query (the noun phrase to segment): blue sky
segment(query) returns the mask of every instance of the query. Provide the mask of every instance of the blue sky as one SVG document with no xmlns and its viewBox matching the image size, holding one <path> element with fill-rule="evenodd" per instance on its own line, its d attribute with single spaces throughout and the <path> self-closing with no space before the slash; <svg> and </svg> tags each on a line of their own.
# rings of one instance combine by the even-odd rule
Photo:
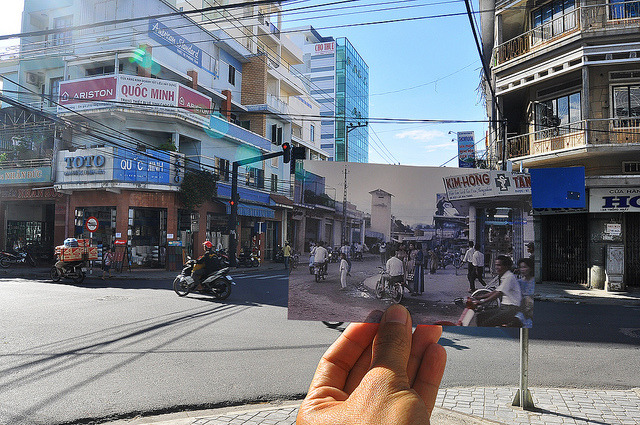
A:
<svg viewBox="0 0 640 425">
<path fill-rule="evenodd" d="M 486 114 L 477 90 L 481 65 L 466 14 L 464 1 L 413 0 L 391 2 L 387 0 L 365 0 L 327 6 L 322 11 L 299 13 L 284 19 L 283 29 L 312 24 L 324 36 L 347 37 L 369 65 L 370 87 L 370 116 L 376 118 L 440 119 L 453 120 L 486 120 Z M 439 166 L 457 155 L 457 144 L 450 140 L 456 136 L 448 131 L 475 131 L 476 141 L 483 139 L 487 127 L 486 123 L 444 124 L 419 124 L 372 124 L 370 130 L 370 162 L 380 163 L 399 162 L 405 165 L 422 165 Z M 3 13 L 0 17 L 0 34 L 20 32 L 22 1 L 3 0 Z M 457 13 L 462 15 L 383 24 L 332 28 L 327 27 L 396 19 L 431 16 Z M 317 0 L 283 3 L 283 9 L 329 3 Z M 391 152 L 394 157 L 382 156 L 382 144 Z M 365 13 L 368 9 L 396 8 L 391 10 Z M 456 159 L 446 165 L 457 167 Z M 484 141 L 477 145 L 484 150 Z M 353 8 L 365 4 L 370 6 Z"/>
</svg>

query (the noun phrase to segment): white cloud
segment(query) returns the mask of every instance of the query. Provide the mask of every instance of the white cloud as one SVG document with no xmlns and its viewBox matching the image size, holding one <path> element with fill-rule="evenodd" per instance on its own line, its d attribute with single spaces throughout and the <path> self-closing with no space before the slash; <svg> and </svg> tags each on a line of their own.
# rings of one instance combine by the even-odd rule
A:
<svg viewBox="0 0 640 425">
<path fill-rule="evenodd" d="M 426 142 L 435 141 L 447 137 L 447 134 L 441 131 L 435 130 L 408 130 L 396 134 L 395 137 L 401 139 L 410 139 L 418 141 L 422 141 Z"/>
</svg>

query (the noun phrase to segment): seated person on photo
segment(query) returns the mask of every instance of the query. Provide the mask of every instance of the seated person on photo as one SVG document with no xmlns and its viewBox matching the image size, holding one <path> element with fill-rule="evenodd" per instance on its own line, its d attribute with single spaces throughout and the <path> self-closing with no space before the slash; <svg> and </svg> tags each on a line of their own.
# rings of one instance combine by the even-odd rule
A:
<svg viewBox="0 0 640 425">
<path fill-rule="evenodd" d="M 404 264 L 400 256 L 402 254 L 399 249 L 398 251 L 396 251 L 394 256 L 393 256 L 387 261 L 385 270 L 388 276 L 386 276 L 388 281 L 389 285 L 399 282 L 404 284 Z"/>
<path fill-rule="evenodd" d="M 522 300 L 522 294 L 520 286 L 514 274 L 510 271 L 513 264 L 512 260 L 508 256 L 500 255 L 495 261 L 495 268 L 499 276 L 499 286 L 493 291 L 488 294 L 479 296 L 473 300 L 475 305 L 481 305 L 501 297 L 501 304 L 500 308 L 483 311 L 477 314 L 477 326 L 490 327 L 506 325 L 520 321 L 515 317 L 519 313 Z"/>
</svg>

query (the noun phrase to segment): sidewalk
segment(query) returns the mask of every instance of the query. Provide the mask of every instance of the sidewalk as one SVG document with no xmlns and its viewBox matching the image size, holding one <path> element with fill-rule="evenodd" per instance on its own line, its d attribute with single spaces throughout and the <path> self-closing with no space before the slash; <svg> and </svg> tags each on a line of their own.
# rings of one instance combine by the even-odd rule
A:
<svg viewBox="0 0 640 425">
<path fill-rule="evenodd" d="M 446 424 L 458 425 L 469 424 L 592 424 L 628 425 L 640 424 L 640 388 L 633 390 L 611 390 L 555 389 L 533 388 L 531 390 L 536 408 L 533 412 L 510 406 L 516 389 L 508 388 L 478 388 L 452 388 L 440 390 L 431 420 L 433 425 Z M 249 405 L 203 411 L 182 412 L 152 417 L 140 417 L 109 422 L 109 425 L 204 425 L 253 424 L 285 425 L 294 424 L 300 401 L 285 402 L 280 405 L 267 404 Z"/>
</svg>

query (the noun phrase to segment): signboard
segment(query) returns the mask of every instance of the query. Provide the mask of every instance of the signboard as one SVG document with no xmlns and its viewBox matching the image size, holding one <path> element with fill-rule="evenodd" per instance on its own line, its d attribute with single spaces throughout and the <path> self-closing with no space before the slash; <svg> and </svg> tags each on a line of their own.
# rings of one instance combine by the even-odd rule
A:
<svg viewBox="0 0 640 425">
<path fill-rule="evenodd" d="M 531 195 L 531 179 L 528 174 L 494 170 L 484 170 L 477 173 L 447 177 L 443 178 L 448 200 L 452 201 L 455 200 L 483 198 L 510 195 Z"/>
<path fill-rule="evenodd" d="M 0 185 L 7 184 L 32 183 L 42 183 L 51 181 L 51 173 L 52 167 L 48 166 L 48 167 L 18 168 L 0 169 Z"/>
<path fill-rule="evenodd" d="M 92 217 L 87 218 L 86 222 L 85 223 L 85 227 L 88 231 L 92 233 L 96 231 L 99 227 L 99 223 L 96 217 L 90 216 Z"/>
<path fill-rule="evenodd" d="M 79 110 L 104 107 L 109 100 L 117 105 L 122 102 L 132 104 L 183 108 L 196 113 L 209 114 L 211 109 L 211 99 L 197 91 L 172 81 L 149 78 L 122 74 L 113 76 L 64 81 L 60 82 L 60 105 L 58 109 L 59 114 L 70 110 Z"/>
<path fill-rule="evenodd" d="M 589 189 L 589 212 L 640 212 L 640 187 L 624 187 L 620 188 L 593 188 Z"/>
<path fill-rule="evenodd" d="M 168 241 L 168 246 L 182 246 L 182 241 Z"/>
<path fill-rule="evenodd" d="M 583 209 L 586 207 L 585 186 L 585 171 L 584 167 L 555 167 L 553 168 L 541 168 L 529 170 L 531 176 L 532 186 L 532 204 L 533 208 L 578 208 Z"/>
<path fill-rule="evenodd" d="M 107 147 L 103 148 L 79 149 L 72 152 L 68 151 L 60 151 L 58 155 L 56 184 L 75 183 L 102 183 L 106 181 L 113 181 L 158 184 L 180 184 L 184 169 L 182 155 L 163 151 L 148 149 L 143 152 L 117 147 Z"/>
<path fill-rule="evenodd" d="M 475 152 L 474 131 L 466 131 L 464 132 L 457 132 L 458 150 L 459 168 L 475 168 Z"/>
<path fill-rule="evenodd" d="M 118 246 L 122 246 L 127 244 L 127 240 L 125 239 L 117 239 L 114 241 L 114 245 Z"/>
<path fill-rule="evenodd" d="M 151 38 L 159 42 L 161 46 L 164 46 L 201 68 L 202 68 L 202 50 L 156 19 L 150 19 L 149 22 L 148 33 Z"/>
<path fill-rule="evenodd" d="M 610 235 L 615 236 L 621 236 L 622 234 L 622 225 L 619 223 L 607 223 L 605 232 Z"/>
<path fill-rule="evenodd" d="M 57 198 L 61 198 L 65 195 L 59 192 L 57 192 L 52 188 L 33 188 L 30 187 L 26 188 L 12 188 L 0 189 L 0 199 L 7 199 L 11 198 L 18 199 L 43 199 L 52 200 Z"/>
<path fill-rule="evenodd" d="M 331 42 L 327 42 L 319 43 L 314 44 L 314 50 L 315 54 L 330 54 L 335 53 L 335 41 Z"/>
</svg>

